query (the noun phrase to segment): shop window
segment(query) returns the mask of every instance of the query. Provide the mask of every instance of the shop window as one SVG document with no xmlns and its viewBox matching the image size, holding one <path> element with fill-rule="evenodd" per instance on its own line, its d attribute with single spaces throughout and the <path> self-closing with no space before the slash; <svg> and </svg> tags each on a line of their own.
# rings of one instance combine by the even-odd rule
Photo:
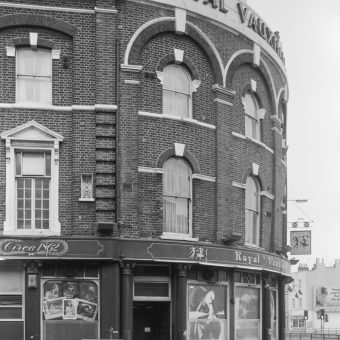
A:
<svg viewBox="0 0 340 340">
<path fill-rule="evenodd" d="M 43 49 L 18 48 L 16 52 L 16 102 L 21 103 L 34 104 L 38 103 L 43 104 L 52 104 L 52 55 L 51 50 Z"/>
<path fill-rule="evenodd" d="M 188 72 L 184 68 L 177 65 L 170 65 L 165 68 L 163 74 L 163 113 L 166 114 L 173 115 L 181 117 L 191 118 L 191 78 Z"/>
<path fill-rule="evenodd" d="M 84 338 L 97 338 L 99 334 L 98 320 L 99 306 L 99 294 L 98 281 L 89 279 L 74 279 L 57 278 L 53 279 L 42 280 L 41 290 L 42 304 L 41 308 L 42 312 L 43 340 L 50 340 L 59 339 L 68 340 L 80 340 Z"/>
<path fill-rule="evenodd" d="M 234 291 L 235 297 L 235 338 L 239 340 L 248 339 L 261 339 L 261 286 L 255 280 L 255 283 L 235 283 L 235 287 Z"/>
<path fill-rule="evenodd" d="M 246 181 L 245 202 L 245 244 L 253 246 L 259 246 L 259 241 L 260 211 L 259 207 L 260 207 L 259 185 L 256 179 L 249 175 Z"/>
<path fill-rule="evenodd" d="M 183 160 L 178 158 L 171 158 L 164 164 L 163 189 L 163 203 L 164 225 L 164 233 L 183 234 L 191 236 L 191 215 L 192 207 L 191 170 L 187 163 Z"/>
<path fill-rule="evenodd" d="M 227 308 L 226 310 L 227 302 L 227 285 L 197 284 L 189 284 L 188 289 L 188 300 L 189 304 L 188 309 L 188 319 L 189 335 L 188 339 L 192 340 L 207 339 L 227 339 L 228 337 Z"/>
<path fill-rule="evenodd" d="M 3 233 L 6 235 L 60 235 L 59 210 L 59 143 L 64 139 L 60 135 L 33 121 L 3 133 L 1 137 L 6 140 L 6 219 Z"/>
<path fill-rule="evenodd" d="M 23 290 L 24 287 L 23 282 L 23 269 L 21 265 L 12 263 L 6 264 L 1 263 L 0 266 L 0 331 L 4 339 L 20 340 L 23 339 L 23 322 L 24 316 L 23 303 L 24 299 Z"/>
<path fill-rule="evenodd" d="M 258 101 L 253 93 L 247 92 L 242 99 L 243 107 L 244 105 L 245 117 L 245 135 L 253 139 L 260 140 L 260 130 L 259 109 L 259 105 Z"/>
</svg>

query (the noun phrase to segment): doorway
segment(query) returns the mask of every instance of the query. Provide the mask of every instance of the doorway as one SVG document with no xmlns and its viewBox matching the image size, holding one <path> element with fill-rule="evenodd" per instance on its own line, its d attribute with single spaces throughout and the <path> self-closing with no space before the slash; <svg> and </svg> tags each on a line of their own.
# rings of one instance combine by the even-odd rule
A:
<svg viewBox="0 0 340 340">
<path fill-rule="evenodd" d="M 135 301 L 133 305 L 133 340 L 170 340 L 170 302 L 167 302 Z"/>
</svg>

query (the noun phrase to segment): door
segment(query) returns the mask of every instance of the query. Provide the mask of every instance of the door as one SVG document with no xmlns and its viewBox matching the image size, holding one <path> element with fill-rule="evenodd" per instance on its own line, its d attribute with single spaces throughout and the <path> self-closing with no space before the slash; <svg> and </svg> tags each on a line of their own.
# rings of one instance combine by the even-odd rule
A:
<svg viewBox="0 0 340 340">
<path fill-rule="evenodd" d="M 133 340 L 170 340 L 170 302 L 134 302 L 133 309 Z"/>
</svg>

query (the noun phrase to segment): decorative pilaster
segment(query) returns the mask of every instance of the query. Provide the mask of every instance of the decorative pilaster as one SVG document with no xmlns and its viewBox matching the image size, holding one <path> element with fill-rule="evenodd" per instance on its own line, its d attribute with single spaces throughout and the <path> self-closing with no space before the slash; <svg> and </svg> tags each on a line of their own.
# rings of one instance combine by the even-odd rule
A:
<svg viewBox="0 0 340 340">
<path fill-rule="evenodd" d="M 132 340 L 133 332 L 133 276 L 132 274 L 133 264 L 129 262 L 122 262 L 121 265 L 121 310 L 120 308 L 121 314 L 121 338 L 125 340 Z"/>
<path fill-rule="evenodd" d="M 177 277 L 177 285 L 176 308 L 175 321 L 176 327 L 175 326 L 176 331 L 175 338 L 177 340 L 186 340 L 187 323 L 186 325 L 187 313 L 187 265 L 183 264 L 179 264 L 177 268 L 176 279 Z"/>
</svg>

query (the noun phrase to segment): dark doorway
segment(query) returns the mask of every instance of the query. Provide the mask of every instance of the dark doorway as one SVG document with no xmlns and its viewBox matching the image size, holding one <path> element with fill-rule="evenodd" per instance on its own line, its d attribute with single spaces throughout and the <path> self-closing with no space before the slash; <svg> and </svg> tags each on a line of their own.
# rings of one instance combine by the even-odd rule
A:
<svg viewBox="0 0 340 340">
<path fill-rule="evenodd" d="M 133 340 L 170 340 L 170 302 L 134 302 L 133 309 Z"/>
</svg>

